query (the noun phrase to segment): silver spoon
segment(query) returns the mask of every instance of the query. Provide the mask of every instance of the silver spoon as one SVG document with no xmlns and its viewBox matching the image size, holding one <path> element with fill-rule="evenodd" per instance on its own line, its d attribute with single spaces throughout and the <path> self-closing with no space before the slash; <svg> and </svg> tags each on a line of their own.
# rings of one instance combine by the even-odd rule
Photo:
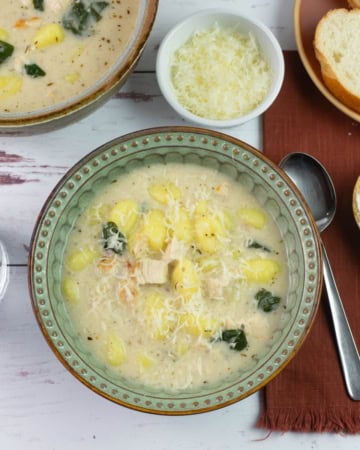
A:
<svg viewBox="0 0 360 450">
<path fill-rule="evenodd" d="M 2 300 L 5 294 L 5 292 L 7 288 L 9 280 L 9 267 L 8 265 L 9 261 L 7 252 L 4 246 L 0 240 L 0 301 Z"/>
<path fill-rule="evenodd" d="M 322 232 L 331 222 L 335 214 L 336 208 L 336 195 L 334 186 L 328 173 L 319 161 L 307 154 L 303 153 L 291 153 L 282 160 L 279 165 L 287 174 L 299 189 L 303 195 L 311 210 L 319 231 Z M 348 322 L 323 243 L 321 242 L 323 257 L 323 269 L 325 286 L 327 290 L 328 298 L 334 326 L 335 334 L 337 341 L 339 355 L 348 392 L 350 396 L 353 400 L 360 400 L 360 360 L 358 351 Z"/>
</svg>

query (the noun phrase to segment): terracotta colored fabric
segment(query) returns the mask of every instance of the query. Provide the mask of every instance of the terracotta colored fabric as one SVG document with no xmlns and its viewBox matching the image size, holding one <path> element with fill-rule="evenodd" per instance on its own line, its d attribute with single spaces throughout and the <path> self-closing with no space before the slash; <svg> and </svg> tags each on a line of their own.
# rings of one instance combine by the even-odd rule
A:
<svg viewBox="0 0 360 450">
<path fill-rule="evenodd" d="M 303 68 L 297 52 L 285 52 L 286 68 L 285 81 L 279 97 L 264 116 L 264 153 L 277 164 L 287 153 L 298 151 L 309 153 L 318 159 L 328 170 L 334 182 L 338 198 L 337 212 L 333 223 L 322 235 L 337 283 L 358 348 L 360 349 L 360 232 L 355 223 L 352 213 L 352 191 L 357 178 L 360 173 L 360 124 L 355 122 L 336 109 L 317 89 Z M 264 390 L 264 402 L 257 426 L 272 430 L 289 431 L 329 431 L 351 433 L 360 433 L 360 403 L 351 400 L 346 391 L 333 334 L 333 330 L 328 308 L 327 297 L 324 291 L 315 321 L 308 337 L 296 356 L 278 377 L 268 384 Z"/>
</svg>

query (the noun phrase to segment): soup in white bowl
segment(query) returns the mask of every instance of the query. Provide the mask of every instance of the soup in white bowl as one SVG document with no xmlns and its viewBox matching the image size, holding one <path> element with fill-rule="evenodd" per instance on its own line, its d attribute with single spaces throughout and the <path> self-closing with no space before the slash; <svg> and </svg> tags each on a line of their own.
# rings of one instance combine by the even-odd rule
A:
<svg viewBox="0 0 360 450">
<path fill-rule="evenodd" d="M 0 19 L 0 113 L 21 113 L 39 110 L 64 102 L 88 89 L 101 79 L 124 50 L 133 34 L 139 13 L 140 0 L 105 1 L 89 0 L 10 0 L 2 3 Z"/>
</svg>

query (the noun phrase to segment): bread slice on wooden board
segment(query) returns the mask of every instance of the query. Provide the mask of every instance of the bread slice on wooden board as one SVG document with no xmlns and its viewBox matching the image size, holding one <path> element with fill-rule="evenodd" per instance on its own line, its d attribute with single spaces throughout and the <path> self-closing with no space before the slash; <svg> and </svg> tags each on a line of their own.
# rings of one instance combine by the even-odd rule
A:
<svg viewBox="0 0 360 450">
<path fill-rule="evenodd" d="M 356 222 L 360 229 L 360 176 L 359 176 L 355 185 L 353 193 L 353 199 L 352 203 L 354 216 Z"/>
<path fill-rule="evenodd" d="M 348 0 L 348 3 L 349 7 L 354 8 L 360 8 L 360 0 Z"/>
<path fill-rule="evenodd" d="M 314 41 L 314 48 L 316 57 L 320 63 L 322 78 L 329 91 L 343 103 L 356 111 L 360 112 L 360 9 L 351 9 L 339 8 L 328 11 L 321 19 L 316 27 Z"/>
</svg>

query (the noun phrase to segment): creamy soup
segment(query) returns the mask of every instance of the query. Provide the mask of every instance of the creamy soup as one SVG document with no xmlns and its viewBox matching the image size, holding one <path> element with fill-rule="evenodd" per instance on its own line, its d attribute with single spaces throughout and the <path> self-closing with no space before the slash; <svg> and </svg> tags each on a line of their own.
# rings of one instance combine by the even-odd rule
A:
<svg viewBox="0 0 360 450">
<path fill-rule="evenodd" d="M 62 288 L 73 323 L 90 348 L 105 364 L 129 379 L 152 386 L 179 390 L 216 382 L 254 366 L 258 357 L 266 353 L 271 346 L 275 330 L 280 328 L 282 312 L 286 306 L 288 271 L 284 246 L 277 226 L 253 196 L 231 178 L 214 170 L 194 165 L 169 164 L 152 166 L 135 170 L 113 182 L 96 197 L 80 217 L 71 233 L 66 249 Z"/>
<path fill-rule="evenodd" d="M 124 49 L 134 29 L 139 9 L 139 0 L 108 0 L 104 1 L 90 0 L 9 0 L 2 2 L 0 18 L 0 94 L 1 112 L 27 112 L 40 109 L 64 101 L 88 88 L 104 75 Z"/>
</svg>

